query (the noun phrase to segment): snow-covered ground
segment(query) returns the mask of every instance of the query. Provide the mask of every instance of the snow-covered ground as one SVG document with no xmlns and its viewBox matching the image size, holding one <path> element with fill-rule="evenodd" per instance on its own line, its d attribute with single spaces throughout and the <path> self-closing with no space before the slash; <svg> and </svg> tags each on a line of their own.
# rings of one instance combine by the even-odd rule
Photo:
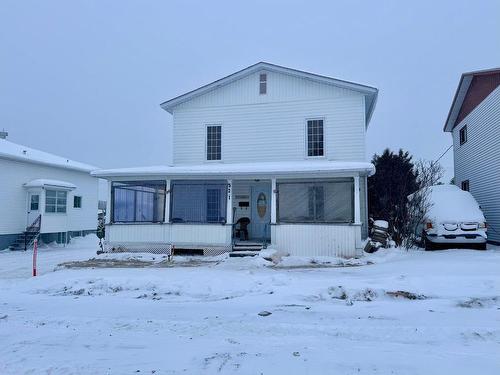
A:
<svg viewBox="0 0 500 375">
<path fill-rule="evenodd" d="M 288 258 L 277 267 L 261 258 L 215 258 L 207 262 L 191 262 L 182 258 L 167 268 L 155 258 L 139 255 L 142 260 L 151 261 L 151 266 L 143 268 L 89 268 L 52 270 L 59 262 L 95 257 L 96 239 L 88 236 L 65 248 L 40 250 L 39 269 L 43 275 L 31 279 L 31 253 L 0 252 L 0 374 L 345 374 L 500 374 L 500 248 L 481 251 L 455 250 L 437 252 L 382 250 L 359 261 L 345 263 L 347 267 L 332 267 L 322 259 L 302 268 L 305 260 Z M 118 255 L 119 260 L 128 259 L 126 255 Z"/>
</svg>

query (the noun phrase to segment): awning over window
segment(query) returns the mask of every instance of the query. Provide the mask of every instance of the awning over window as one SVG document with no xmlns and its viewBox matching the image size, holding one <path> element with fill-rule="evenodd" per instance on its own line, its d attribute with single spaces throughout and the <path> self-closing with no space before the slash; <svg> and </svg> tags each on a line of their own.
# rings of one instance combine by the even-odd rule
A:
<svg viewBox="0 0 500 375">
<path fill-rule="evenodd" d="M 44 179 L 35 179 L 24 184 L 22 185 L 26 188 L 56 188 L 62 190 L 71 190 L 76 189 L 76 185 L 72 184 L 73 183 L 58 180 Z"/>
</svg>

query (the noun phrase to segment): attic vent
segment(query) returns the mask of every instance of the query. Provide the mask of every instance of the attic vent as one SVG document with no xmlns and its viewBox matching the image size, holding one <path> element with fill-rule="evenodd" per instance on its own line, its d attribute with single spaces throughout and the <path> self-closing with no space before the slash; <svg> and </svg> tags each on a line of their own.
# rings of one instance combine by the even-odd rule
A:
<svg viewBox="0 0 500 375">
<path fill-rule="evenodd" d="M 266 73 L 262 73 L 260 74 L 259 85 L 259 92 L 261 95 L 267 93 L 267 75 Z"/>
</svg>

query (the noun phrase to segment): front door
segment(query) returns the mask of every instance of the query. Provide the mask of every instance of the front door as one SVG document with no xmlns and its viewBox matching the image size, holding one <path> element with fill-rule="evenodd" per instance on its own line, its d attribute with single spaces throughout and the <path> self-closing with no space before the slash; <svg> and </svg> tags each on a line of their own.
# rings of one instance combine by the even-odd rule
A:
<svg viewBox="0 0 500 375">
<path fill-rule="evenodd" d="M 27 227 L 31 225 L 39 215 L 40 213 L 40 196 L 39 192 L 28 192 L 28 200 L 27 223 Z"/>
<path fill-rule="evenodd" d="M 270 240 L 270 227 L 271 187 L 269 183 L 256 183 L 251 186 L 251 220 L 249 228 L 249 235 L 250 239 L 259 241 L 264 240 Z"/>
</svg>

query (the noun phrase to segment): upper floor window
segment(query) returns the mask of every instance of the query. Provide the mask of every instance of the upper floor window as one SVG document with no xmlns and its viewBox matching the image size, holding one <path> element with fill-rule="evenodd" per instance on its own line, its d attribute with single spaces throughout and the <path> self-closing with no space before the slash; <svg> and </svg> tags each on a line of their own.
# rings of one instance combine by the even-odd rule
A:
<svg viewBox="0 0 500 375">
<path fill-rule="evenodd" d="M 315 120 L 307 120 L 307 154 L 309 157 L 324 156 L 324 136 L 323 119 L 317 119 Z"/>
<path fill-rule="evenodd" d="M 259 92 L 261 95 L 267 93 L 267 74 L 265 73 L 261 73 L 259 76 Z"/>
<path fill-rule="evenodd" d="M 82 197 L 80 196 L 76 196 L 75 194 L 73 202 L 73 207 L 76 208 L 81 208 L 82 206 Z"/>
<path fill-rule="evenodd" d="M 464 125 L 460 130 L 459 132 L 460 144 L 461 145 L 462 145 L 467 142 L 467 125 Z"/>
<path fill-rule="evenodd" d="M 469 188 L 469 180 L 465 180 L 461 182 L 461 189 L 465 191 L 470 191 Z"/>
<path fill-rule="evenodd" d="M 207 149 L 206 147 L 207 154 L 207 160 L 210 161 L 217 160 L 221 160 L 221 125 L 207 125 Z"/>
<path fill-rule="evenodd" d="M 66 213 L 67 195 L 67 191 L 53 190 L 46 190 L 45 212 L 50 213 Z"/>
</svg>

